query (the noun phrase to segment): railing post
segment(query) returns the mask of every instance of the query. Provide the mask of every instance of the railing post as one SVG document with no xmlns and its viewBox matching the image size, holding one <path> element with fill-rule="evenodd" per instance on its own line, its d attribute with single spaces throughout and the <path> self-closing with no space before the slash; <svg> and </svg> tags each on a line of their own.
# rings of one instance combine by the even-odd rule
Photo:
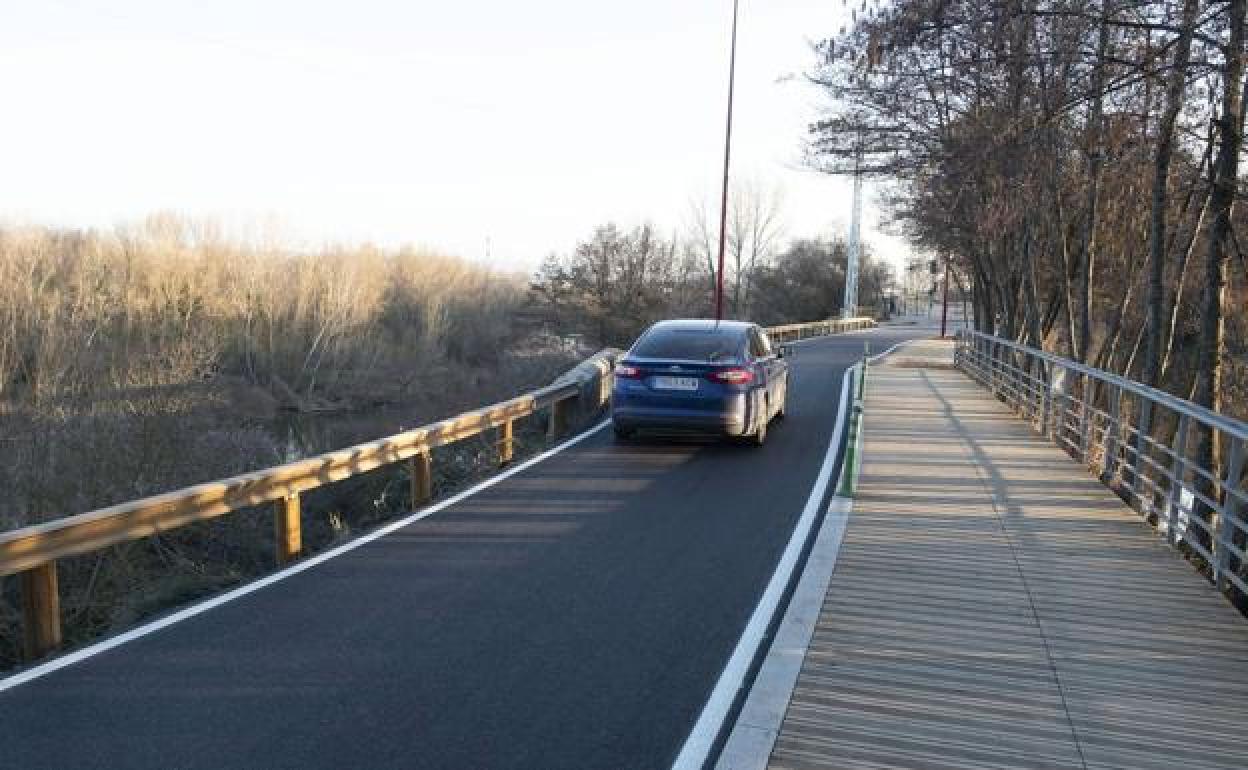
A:
<svg viewBox="0 0 1248 770">
<path fill-rule="evenodd" d="M 1056 444 L 1059 440 L 1060 431 L 1057 425 L 1057 417 L 1055 413 L 1059 407 L 1057 401 L 1058 397 L 1055 384 L 1059 370 L 1059 364 L 1051 363 L 1048 367 L 1046 376 L 1045 413 L 1045 435 Z"/>
<path fill-rule="evenodd" d="M 299 493 L 295 493 L 286 497 L 278 499 L 275 504 L 275 519 L 274 517 L 276 560 L 278 565 L 286 564 L 298 558 L 302 550 L 301 533 L 301 509 Z"/>
<path fill-rule="evenodd" d="M 998 384 L 999 396 L 1004 403 L 1009 404 L 1008 389 L 1008 372 L 1005 360 L 1007 349 L 1004 345 L 998 342 L 994 354 L 994 360 L 995 366 L 998 372 Z"/>
<path fill-rule="evenodd" d="M 430 452 L 424 451 L 413 456 L 408 462 L 411 501 L 413 509 L 426 505 L 432 498 L 432 465 Z"/>
<path fill-rule="evenodd" d="M 1018 352 L 1011 349 L 1008 352 L 1008 363 L 1013 389 L 1013 408 L 1019 416 L 1025 415 L 1026 411 L 1024 400 L 1026 373 L 1023 367 L 1018 364 Z"/>
<path fill-rule="evenodd" d="M 1178 507 L 1181 499 L 1182 481 L 1183 470 L 1186 464 L 1184 459 L 1190 417 L 1186 414 L 1182 414 L 1180 418 L 1177 431 L 1172 445 L 1173 459 L 1170 477 L 1167 512 L 1168 521 L 1167 536 L 1168 542 L 1172 545 L 1177 544 Z"/>
<path fill-rule="evenodd" d="M 1086 466 L 1089 461 L 1090 435 L 1093 426 L 1092 403 L 1093 399 L 1091 378 L 1085 372 L 1080 378 L 1081 409 L 1080 416 L 1080 433 L 1079 454 L 1081 462 Z"/>
<path fill-rule="evenodd" d="M 1042 431 L 1042 411 L 1044 403 L 1046 384 L 1046 369 L 1043 359 L 1036 355 L 1030 355 L 1029 375 L 1030 385 L 1029 399 L 1030 415 L 1029 420 L 1034 427 Z"/>
<path fill-rule="evenodd" d="M 986 343 L 985 358 L 988 370 L 988 386 L 993 396 L 996 397 L 998 390 L 997 384 L 998 380 L 996 365 L 996 354 L 997 344 L 995 340 L 988 340 Z"/>
<path fill-rule="evenodd" d="M 1235 493 L 1243 491 L 1240 485 L 1245 463 L 1245 446 L 1242 440 L 1232 439 L 1226 471 L 1222 484 L 1222 503 L 1213 544 L 1215 558 L 1213 567 L 1215 584 L 1220 592 L 1226 591 L 1228 581 L 1225 576 L 1231 569 L 1230 556 L 1234 543 L 1236 528 L 1232 521 L 1238 519 L 1241 511 L 1248 508 L 1242 504 Z"/>
<path fill-rule="evenodd" d="M 19 573 L 22 608 L 24 642 L 23 653 L 26 660 L 31 661 L 41 658 L 55 651 L 62 644 L 62 637 L 57 566 L 54 560 Z"/>
<path fill-rule="evenodd" d="M 514 452 L 514 431 L 513 420 L 507 419 L 500 427 L 499 460 L 499 465 L 505 465 L 511 462 Z"/>
<path fill-rule="evenodd" d="M 1102 446 L 1103 451 L 1102 468 L 1102 480 L 1107 483 L 1113 479 L 1117 469 L 1117 457 L 1118 443 L 1120 431 L 1122 390 L 1121 386 L 1114 385 L 1110 398 L 1110 417 L 1106 427 L 1104 439 Z"/>
<path fill-rule="evenodd" d="M 1140 475 L 1145 463 L 1143 456 L 1147 453 L 1151 454 L 1151 440 L 1152 402 L 1151 398 L 1144 398 L 1140 406 L 1140 415 L 1135 436 L 1135 452 L 1132 461 L 1132 470 L 1131 489 L 1138 502 L 1140 495 Z M 1150 492 L 1150 507 L 1154 498 Z"/>
</svg>

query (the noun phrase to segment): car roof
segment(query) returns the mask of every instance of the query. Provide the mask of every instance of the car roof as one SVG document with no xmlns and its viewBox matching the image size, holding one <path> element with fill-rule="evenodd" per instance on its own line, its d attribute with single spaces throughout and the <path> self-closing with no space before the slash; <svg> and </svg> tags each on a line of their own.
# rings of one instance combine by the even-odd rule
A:
<svg viewBox="0 0 1248 770">
<path fill-rule="evenodd" d="M 650 329 L 661 329 L 671 331 L 714 331 L 719 330 L 739 333 L 755 326 L 752 322 L 733 320 L 725 320 L 717 321 L 713 319 L 674 319 L 657 322 Z"/>
</svg>

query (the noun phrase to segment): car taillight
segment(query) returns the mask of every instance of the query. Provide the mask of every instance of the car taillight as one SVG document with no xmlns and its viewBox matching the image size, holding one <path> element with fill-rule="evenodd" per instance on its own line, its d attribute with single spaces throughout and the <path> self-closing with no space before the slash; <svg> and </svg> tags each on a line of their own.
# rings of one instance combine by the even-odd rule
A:
<svg viewBox="0 0 1248 770">
<path fill-rule="evenodd" d="M 725 384 L 736 385 L 743 385 L 751 383 L 754 379 L 754 375 L 751 370 L 743 368 L 732 368 L 711 372 L 708 376 L 711 380 Z"/>
<path fill-rule="evenodd" d="M 641 372 L 639 368 L 624 364 L 617 364 L 614 370 L 614 377 L 626 379 L 635 379 L 641 377 Z"/>
</svg>

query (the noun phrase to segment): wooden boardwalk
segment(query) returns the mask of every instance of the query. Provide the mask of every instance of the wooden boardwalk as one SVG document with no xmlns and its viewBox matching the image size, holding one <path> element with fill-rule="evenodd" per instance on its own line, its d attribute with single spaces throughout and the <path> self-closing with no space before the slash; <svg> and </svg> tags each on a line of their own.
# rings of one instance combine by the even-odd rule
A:
<svg viewBox="0 0 1248 770">
<path fill-rule="evenodd" d="M 775 768 L 1248 768 L 1248 622 L 1100 483 L 961 373 L 938 363 L 951 360 L 951 346 L 931 341 L 901 352 L 871 371 L 866 402 L 866 443 L 860 488 L 825 603 L 770 762 Z"/>
</svg>

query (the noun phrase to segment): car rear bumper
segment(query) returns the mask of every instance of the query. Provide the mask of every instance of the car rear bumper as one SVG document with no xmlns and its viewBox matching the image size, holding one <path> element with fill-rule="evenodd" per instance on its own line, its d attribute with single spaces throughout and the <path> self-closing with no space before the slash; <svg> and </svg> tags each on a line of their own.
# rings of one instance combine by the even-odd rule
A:
<svg viewBox="0 0 1248 770">
<path fill-rule="evenodd" d="M 748 432 L 748 421 L 744 411 L 725 413 L 713 413 L 684 410 L 636 407 L 618 407 L 612 410 L 612 420 L 617 427 L 627 430 L 653 430 L 669 432 L 741 436 Z"/>
</svg>

